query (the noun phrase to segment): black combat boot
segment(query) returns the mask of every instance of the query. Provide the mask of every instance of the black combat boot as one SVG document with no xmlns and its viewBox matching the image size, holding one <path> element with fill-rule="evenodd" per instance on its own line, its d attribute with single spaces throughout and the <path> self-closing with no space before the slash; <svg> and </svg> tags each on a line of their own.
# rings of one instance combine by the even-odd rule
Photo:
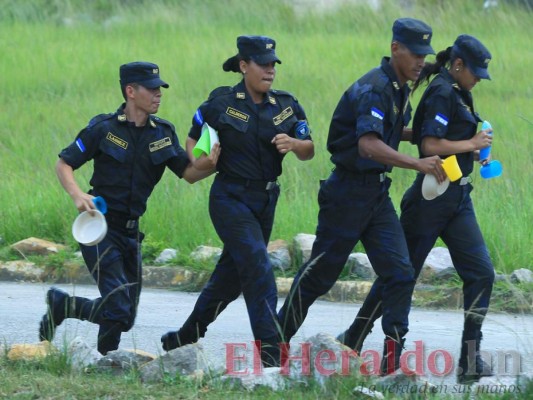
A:
<svg viewBox="0 0 533 400">
<path fill-rule="evenodd" d="M 255 343 L 260 345 L 260 354 L 261 360 L 263 367 L 279 367 L 281 364 L 281 352 L 279 342 L 279 338 L 276 337 L 269 340 L 265 340 L 263 341 L 259 340 Z"/>
<path fill-rule="evenodd" d="M 197 321 L 195 317 L 192 314 L 178 331 L 169 331 L 161 337 L 162 346 L 165 351 L 169 351 L 186 345 L 196 343 L 200 338 L 205 336 L 207 329 L 206 325 Z"/>
<path fill-rule="evenodd" d="M 457 382 L 460 384 L 470 384 L 479 381 L 482 377 L 493 376 L 492 365 L 485 362 L 480 355 L 480 344 L 482 337 L 482 331 L 473 332 L 463 331 L 461 343 L 461 349 L 457 372 Z"/>
<path fill-rule="evenodd" d="M 47 311 L 43 316 L 40 322 L 39 331 L 39 339 L 42 341 L 46 340 L 51 341 L 53 340 L 57 326 L 61 324 L 68 315 L 69 311 L 69 295 L 65 292 L 52 286 L 48 291 L 46 295 Z"/>
<path fill-rule="evenodd" d="M 186 345 L 196 343 L 199 338 L 197 335 L 191 335 L 181 328 L 177 331 L 170 331 L 164 334 L 161 338 L 162 346 L 165 351 L 169 351 Z"/>
<path fill-rule="evenodd" d="M 117 350 L 119 346 L 121 335 L 124 329 L 125 325 L 119 322 L 113 321 L 103 321 L 100 325 L 98 336 L 97 349 L 102 355 L 106 355 L 110 351 Z"/>
<path fill-rule="evenodd" d="M 356 319 L 356 321 L 350 328 L 343 332 L 339 334 L 336 338 L 339 342 L 348 347 L 356 351 L 358 355 L 360 355 L 364 341 L 368 335 L 368 334 L 372 332 L 373 324 L 371 321 L 367 320 Z"/>
<path fill-rule="evenodd" d="M 381 364 L 380 372 L 382 376 L 388 375 L 393 373 L 401 367 L 400 362 L 400 358 L 402 351 L 404 347 L 405 339 L 401 339 L 398 341 L 388 337 L 384 341 L 384 345 L 383 356 Z"/>
</svg>

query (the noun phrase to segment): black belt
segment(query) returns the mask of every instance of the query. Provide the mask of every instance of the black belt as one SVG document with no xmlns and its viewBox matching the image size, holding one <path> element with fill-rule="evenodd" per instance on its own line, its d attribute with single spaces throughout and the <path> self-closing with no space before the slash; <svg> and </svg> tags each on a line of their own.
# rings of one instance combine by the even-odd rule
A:
<svg viewBox="0 0 533 400">
<path fill-rule="evenodd" d="M 453 182 L 450 182 L 450 184 L 455 185 L 463 186 L 471 182 L 471 178 L 468 176 L 464 177 L 463 177 Z"/>
<path fill-rule="evenodd" d="M 387 176 L 387 172 L 377 173 L 361 173 L 345 170 L 346 169 L 335 168 L 333 171 L 341 177 L 354 180 L 368 184 L 375 183 L 380 183 L 384 182 Z"/>
<path fill-rule="evenodd" d="M 134 218 L 125 214 L 115 212 L 108 210 L 109 211 L 105 214 L 106 220 L 110 226 L 121 229 L 125 229 L 130 230 L 138 229 L 139 218 Z"/>
<path fill-rule="evenodd" d="M 255 190 L 262 190 L 269 191 L 279 187 L 278 181 L 257 180 L 242 178 L 232 177 L 222 174 L 216 175 L 225 182 L 238 184 L 250 189 Z"/>
</svg>

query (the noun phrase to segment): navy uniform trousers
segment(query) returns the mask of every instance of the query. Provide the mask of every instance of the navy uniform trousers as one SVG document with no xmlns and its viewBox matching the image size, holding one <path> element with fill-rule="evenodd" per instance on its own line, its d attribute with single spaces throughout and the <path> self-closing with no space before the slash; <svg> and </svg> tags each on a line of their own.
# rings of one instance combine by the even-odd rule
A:
<svg viewBox="0 0 533 400">
<path fill-rule="evenodd" d="M 321 186 L 318 197 L 320 208 L 316 236 L 310 260 L 301 267 L 294 280 L 290 293 L 278 315 L 282 327 L 285 341 L 290 341 L 305 319 L 309 308 L 318 297 L 324 294 L 333 286 L 343 269 L 350 254 L 360 239 L 364 246 L 372 266 L 384 284 L 383 289 L 383 331 L 389 337 L 399 341 L 408 332 L 408 316 L 414 284 L 414 271 L 409 260 L 407 247 L 399 220 L 388 193 L 391 181 L 387 177 L 383 182 L 379 182 L 379 175 L 346 176 L 336 169 Z"/>
<path fill-rule="evenodd" d="M 192 312 L 180 331 L 181 336 L 191 338 L 204 337 L 208 325 L 234 300 L 242 293 L 245 301 L 254 338 L 261 341 L 264 347 L 270 347 L 275 354 L 271 356 L 279 360 L 279 335 L 276 312 L 277 302 L 277 292 L 274 275 L 267 251 L 267 246 L 272 230 L 276 206 L 280 191 L 279 186 L 275 185 L 270 191 L 263 187 L 249 186 L 245 184 L 224 181 L 221 176 L 217 176 L 211 188 L 209 212 L 216 231 L 224 245 L 222 254 L 208 282 L 201 292 Z"/>
<path fill-rule="evenodd" d="M 99 324 L 98 345 L 99 351 L 105 353 L 110 350 L 115 350 L 118 346 L 122 332 L 129 331 L 134 324 L 142 285 L 142 268 L 140 246 L 143 236 L 137 229 L 127 232 L 115 229 L 110 225 L 107 235 L 98 245 L 92 246 L 79 245 L 88 269 L 97 284 L 101 297 L 93 300 L 75 296 L 73 300 L 74 309 L 70 311 L 68 316 Z"/>
<path fill-rule="evenodd" d="M 438 237 L 442 238 L 449 250 L 453 264 L 463 282 L 465 325 L 465 331 L 479 331 L 482 321 L 488 310 L 494 279 L 494 269 L 486 246 L 476 219 L 470 195 L 472 187 L 469 183 L 462 186 L 452 183 L 444 194 L 431 201 L 423 199 L 421 193 L 423 174 L 419 174 L 413 184 L 406 192 L 401 203 L 401 220 L 415 273 L 415 279 L 419 276 L 427 256 L 433 247 Z M 385 296 L 383 280 L 379 277 L 374 283 L 370 292 L 348 332 L 359 335 L 365 329 L 367 334 L 374 322 L 382 313 L 381 303 Z M 364 323 L 367 329 L 361 328 Z"/>
</svg>

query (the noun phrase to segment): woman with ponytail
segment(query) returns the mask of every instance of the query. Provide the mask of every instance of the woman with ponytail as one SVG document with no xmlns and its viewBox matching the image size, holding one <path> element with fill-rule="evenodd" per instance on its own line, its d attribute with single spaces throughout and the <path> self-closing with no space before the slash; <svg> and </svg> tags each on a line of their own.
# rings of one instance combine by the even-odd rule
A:
<svg viewBox="0 0 533 400">
<path fill-rule="evenodd" d="M 163 349 L 167 351 L 188 344 L 194 343 L 204 336 L 208 326 L 226 307 L 242 293 L 246 303 L 256 346 L 264 366 L 280 366 L 280 335 L 276 313 L 277 301 L 277 290 L 267 248 L 273 225 L 275 210 L 280 191 L 277 180 L 282 171 L 282 161 L 287 153 L 293 152 L 299 160 L 310 160 L 315 154 L 304 109 L 290 93 L 272 89 L 276 73 L 275 63 L 282 63 L 275 53 L 276 41 L 266 36 L 239 36 L 237 40 L 238 53 L 223 62 L 223 71 L 241 73 L 242 79 L 237 85 L 220 87 L 214 90 L 195 113 L 187 142 L 187 150 L 193 164 L 197 161 L 192 152 L 201 135 L 202 126 L 206 123 L 218 132 L 221 151 L 217 166 L 217 174 L 211 187 L 209 212 L 216 231 L 224 245 L 222 254 L 209 281 L 202 291 L 191 314 L 178 331 L 171 331 L 162 336 Z"/>
</svg>

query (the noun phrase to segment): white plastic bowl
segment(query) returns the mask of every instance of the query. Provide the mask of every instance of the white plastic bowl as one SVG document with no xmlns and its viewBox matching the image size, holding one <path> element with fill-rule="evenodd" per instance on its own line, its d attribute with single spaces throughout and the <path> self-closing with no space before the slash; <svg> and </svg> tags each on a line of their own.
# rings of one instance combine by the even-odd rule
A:
<svg viewBox="0 0 533 400">
<path fill-rule="evenodd" d="M 443 182 L 439 184 L 436 179 L 432 174 L 426 174 L 423 180 L 422 185 L 422 196 L 427 200 L 432 200 L 444 193 L 447 189 L 450 183 L 449 177 Z"/>
<path fill-rule="evenodd" d="M 88 246 L 93 246 L 103 240 L 107 232 L 107 224 L 104 216 L 99 210 L 93 210 L 92 213 L 85 211 L 79 214 L 75 220 L 72 227 L 72 233 L 75 240 L 81 244 Z"/>
</svg>

